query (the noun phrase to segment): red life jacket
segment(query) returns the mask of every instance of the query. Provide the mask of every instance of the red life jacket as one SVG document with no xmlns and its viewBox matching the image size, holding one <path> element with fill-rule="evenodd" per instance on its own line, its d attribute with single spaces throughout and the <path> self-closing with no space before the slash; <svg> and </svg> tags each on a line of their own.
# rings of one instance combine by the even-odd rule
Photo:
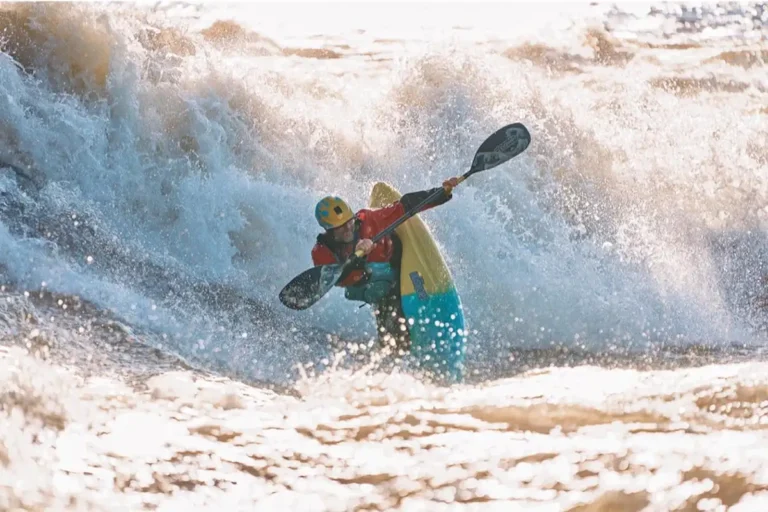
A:
<svg viewBox="0 0 768 512">
<path fill-rule="evenodd" d="M 312 257 L 314 265 L 341 263 L 350 257 L 358 241 L 362 239 L 371 239 L 381 232 L 404 213 L 404 208 L 399 202 L 394 205 L 376 210 L 363 209 L 355 214 L 356 229 L 354 241 L 346 244 L 336 242 L 329 236 L 325 234 L 319 235 L 316 243 L 312 250 Z M 394 244 L 391 236 L 385 236 L 374 244 L 373 248 L 366 258 L 367 262 L 389 262 L 394 254 Z M 364 272 L 360 270 L 355 270 L 338 285 L 344 287 L 356 284 L 364 277 Z"/>
</svg>

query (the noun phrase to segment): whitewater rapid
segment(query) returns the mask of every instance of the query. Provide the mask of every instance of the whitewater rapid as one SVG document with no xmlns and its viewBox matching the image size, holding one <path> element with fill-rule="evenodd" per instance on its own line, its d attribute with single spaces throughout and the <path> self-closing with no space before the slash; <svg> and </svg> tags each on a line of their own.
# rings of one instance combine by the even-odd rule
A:
<svg viewBox="0 0 768 512">
<path fill-rule="evenodd" d="M 350 28 L 329 29 L 327 49 L 286 46 L 308 40 L 286 30 L 282 41 L 199 9 L 176 12 L 81 6 L 71 9 L 19 6 L 4 11 L 8 44 L 0 62 L 2 86 L 3 162 L 25 172 L 4 172 L 3 262 L 9 276 L 24 285 L 81 296 L 117 313 L 134 326 L 175 338 L 170 348 L 185 356 L 202 341 L 209 349 L 194 355 L 216 361 L 216 347 L 230 358 L 245 339 L 253 349 L 253 371 L 273 380 L 283 378 L 294 362 L 290 337 L 260 349 L 263 339 L 284 336 L 285 325 L 327 333 L 357 342 L 373 338 L 370 311 L 356 309 L 335 293 L 307 313 L 286 312 L 275 298 L 280 287 L 310 264 L 309 251 L 317 231 L 311 212 L 315 200 L 326 193 L 341 194 L 356 208 L 364 207 L 373 182 L 383 179 L 404 191 L 426 188 L 466 169 L 477 144 L 499 125 L 523 121 L 535 135 L 531 149 L 519 159 L 469 181 L 447 206 L 424 215 L 453 269 L 471 328 L 470 356 L 480 366 L 508 349 L 575 345 L 585 349 L 646 350 L 648 345 L 756 343 L 755 327 L 762 319 L 753 304 L 765 251 L 764 230 L 766 185 L 759 148 L 766 135 L 763 113 L 754 110 L 765 95 L 765 80 L 719 50 L 694 41 L 666 52 L 633 38 L 617 39 L 588 18 L 577 21 L 549 46 L 535 38 L 507 43 L 485 30 L 453 29 L 476 37 L 467 41 L 434 28 L 430 42 L 406 30 L 390 41 L 374 31 L 340 45 Z M 243 314 L 232 300 L 220 308 L 205 290 L 211 288 L 260 303 L 259 318 Z M 629 14 L 602 14 L 619 34 Z M 316 359 L 327 350 L 321 335 L 307 349 Z M 577 41 L 583 45 L 562 49 L 554 44 Z M 675 13 L 648 18 L 669 23 Z M 705 70 L 711 75 L 705 80 L 688 77 Z M 674 60 L 666 68 L 656 53 Z M 744 84 L 731 91 L 716 84 Z"/>
<path fill-rule="evenodd" d="M 29 4 L 0 5 L 0 367 L 0 508 L 36 510 L 247 509 L 292 504 L 295 510 L 509 510 L 763 510 L 768 483 L 764 470 L 766 285 L 768 198 L 767 10 L 763 4 L 691 5 L 571 5 L 556 13 L 550 8 L 379 5 L 283 7 L 168 3 L 155 5 Z M 334 292 L 308 311 L 290 312 L 276 300 L 280 288 L 311 264 L 310 250 L 319 231 L 312 214 L 317 199 L 332 192 L 362 209 L 375 182 L 387 181 L 403 192 L 429 188 L 467 169 L 478 144 L 499 126 L 524 122 L 534 138 L 527 152 L 499 168 L 470 178 L 447 204 L 422 214 L 451 267 L 470 326 L 467 383 L 443 389 L 402 371 L 377 368 L 372 315 Z"/>
</svg>

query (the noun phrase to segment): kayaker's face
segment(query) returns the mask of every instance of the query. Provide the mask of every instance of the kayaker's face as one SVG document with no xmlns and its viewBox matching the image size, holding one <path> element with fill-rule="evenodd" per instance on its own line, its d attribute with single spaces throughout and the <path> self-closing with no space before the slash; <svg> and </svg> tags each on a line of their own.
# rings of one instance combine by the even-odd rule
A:
<svg viewBox="0 0 768 512">
<path fill-rule="evenodd" d="M 346 243 L 350 243 L 354 241 L 354 231 L 355 223 L 353 218 L 344 224 L 332 230 L 331 231 L 333 238 L 336 242 Z"/>
</svg>

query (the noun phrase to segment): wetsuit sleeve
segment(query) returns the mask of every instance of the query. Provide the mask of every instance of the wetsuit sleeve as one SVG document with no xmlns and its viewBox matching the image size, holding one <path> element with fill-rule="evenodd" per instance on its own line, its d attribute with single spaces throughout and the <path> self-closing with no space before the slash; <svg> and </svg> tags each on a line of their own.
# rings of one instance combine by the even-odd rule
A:
<svg viewBox="0 0 768 512">
<path fill-rule="evenodd" d="M 401 197 L 400 202 L 403 206 L 405 210 L 407 210 L 419 204 L 430 196 L 439 192 L 441 192 L 436 198 L 418 210 L 422 212 L 431 208 L 444 204 L 452 198 L 452 194 L 446 194 L 444 189 L 440 187 L 429 189 L 430 190 L 407 193 Z"/>
<path fill-rule="evenodd" d="M 442 186 L 428 190 L 408 193 L 402 196 L 400 200 L 392 205 L 375 210 L 371 210 L 366 212 L 370 217 L 372 222 L 376 225 L 376 233 L 377 233 L 389 226 L 399 218 L 404 215 L 407 210 L 416 206 L 433 194 L 441 192 L 436 198 L 419 209 L 417 213 L 422 212 L 439 205 L 443 204 L 451 199 L 452 195 L 446 195 Z"/>
</svg>

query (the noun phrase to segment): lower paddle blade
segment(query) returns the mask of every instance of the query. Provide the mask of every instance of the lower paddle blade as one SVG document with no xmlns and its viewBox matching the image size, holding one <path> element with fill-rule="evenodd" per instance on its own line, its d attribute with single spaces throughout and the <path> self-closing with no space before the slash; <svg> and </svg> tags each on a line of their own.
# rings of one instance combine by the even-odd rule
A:
<svg viewBox="0 0 768 512">
<path fill-rule="evenodd" d="M 328 265 L 316 266 L 304 272 L 296 277 L 283 288 L 279 295 L 280 301 L 287 307 L 296 310 L 303 310 L 308 308 L 318 301 L 324 295 L 337 283 L 341 276 L 343 271 L 343 265 Z"/>
<path fill-rule="evenodd" d="M 514 123 L 506 126 L 498 130 L 486 139 L 477 150 L 470 171 L 466 174 L 471 174 L 489 169 L 497 166 L 522 153 L 529 145 L 531 141 L 531 135 L 525 126 L 520 123 Z"/>
</svg>

